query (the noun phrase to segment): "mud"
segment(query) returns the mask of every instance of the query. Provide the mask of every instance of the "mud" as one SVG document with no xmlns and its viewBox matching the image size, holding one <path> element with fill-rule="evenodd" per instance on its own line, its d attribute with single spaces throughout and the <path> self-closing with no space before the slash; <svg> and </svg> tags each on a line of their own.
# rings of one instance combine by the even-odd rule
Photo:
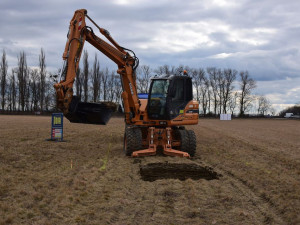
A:
<svg viewBox="0 0 300 225">
<path fill-rule="evenodd" d="M 209 180 L 218 179 L 221 175 L 216 173 L 211 167 L 205 166 L 201 166 L 197 164 L 193 163 L 152 163 L 140 166 L 140 172 L 141 178 L 145 181 L 150 181 L 152 182 L 159 179 L 178 179 L 182 181 L 190 178 L 194 180 L 204 179 Z"/>
</svg>

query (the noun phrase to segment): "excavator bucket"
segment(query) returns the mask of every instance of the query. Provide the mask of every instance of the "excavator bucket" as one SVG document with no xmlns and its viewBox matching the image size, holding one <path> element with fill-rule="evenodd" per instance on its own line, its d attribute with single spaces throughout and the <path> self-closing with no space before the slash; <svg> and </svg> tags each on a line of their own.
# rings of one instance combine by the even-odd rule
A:
<svg viewBox="0 0 300 225">
<path fill-rule="evenodd" d="M 80 102 L 79 98 L 77 96 L 73 96 L 69 109 L 69 112 L 64 116 L 71 122 L 76 123 L 95 124 L 99 124 L 106 125 L 110 118 L 111 118 L 112 114 L 116 109 L 117 107 L 115 103 L 109 102 L 92 103 L 86 102 Z"/>
</svg>

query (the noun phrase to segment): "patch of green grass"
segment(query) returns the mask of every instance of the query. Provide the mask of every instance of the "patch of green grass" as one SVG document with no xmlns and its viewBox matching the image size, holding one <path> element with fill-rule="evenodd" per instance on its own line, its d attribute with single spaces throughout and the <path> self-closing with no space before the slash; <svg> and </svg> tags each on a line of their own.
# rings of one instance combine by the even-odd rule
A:
<svg viewBox="0 0 300 225">
<path fill-rule="evenodd" d="M 100 171 L 102 171 L 106 170 L 107 162 L 108 164 L 109 155 L 111 150 L 112 144 L 112 132 L 110 136 L 110 141 L 108 146 L 107 153 L 105 158 L 101 160 L 103 163 L 104 164 L 100 167 Z"/>
<path fill-rule="evenodd" d="M 21 138 L 20 141 L 22 142 L 30 140 L 27 138 Z"/>
</svg>

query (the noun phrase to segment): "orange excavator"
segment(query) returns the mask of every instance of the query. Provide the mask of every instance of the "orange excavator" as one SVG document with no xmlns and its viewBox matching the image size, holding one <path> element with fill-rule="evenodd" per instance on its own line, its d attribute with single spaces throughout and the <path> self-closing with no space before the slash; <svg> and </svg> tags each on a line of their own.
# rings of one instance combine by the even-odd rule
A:
<svg viewBox="0 0 300 225">
<path fill-rule="evenodd" d="M 193 99 L 192 80 L 185 72 L 180 74 L 173 75 L 155 76 L 151 79 L 150 89 L 147 98 L 139 98 L 136 85 L 136 76 L 135 72 L 138 65 L 138 59 L 133 51 L 126 48 L 122 47 L 113 39 L 108 31 L 98 26 L 87 14 L 87 10 L 82 9 L 75 11 L 73 18 L 70 22 L 68 37 L 63 55 L 64 65 L 60 78 L 60 82 L 53 85 L 56 91 L 57 101 L 57 107 L 63 112 L 65 116 L 70 122 L 100 124 L 106 124 L 110 118 L 115 104 L 108 102 L 93 103 L 89 102 L 81 102 L 77 96 L 73 96 L 73 84 L 75 80 L 84 43 L 88 42 L 117 64 L 123 91 L 121 96 L 122 98 L 125 116 L 124 151 L 125 155 L 135 157 L 152 155 L 156 155 L 157 151 L 161 151 L 166 155 L 184 157 L 188 158 L 193 157 L 196 151 L 196 137 L 193 130 L 186 130 L 184 125 L 193 125 L 198 124 L 199 103 Z M 89 19 L 99 30 L 111 44 L 105 41 L 96 35 L 91 27 L 86 25 L 86 19 Z"/>
</svg>

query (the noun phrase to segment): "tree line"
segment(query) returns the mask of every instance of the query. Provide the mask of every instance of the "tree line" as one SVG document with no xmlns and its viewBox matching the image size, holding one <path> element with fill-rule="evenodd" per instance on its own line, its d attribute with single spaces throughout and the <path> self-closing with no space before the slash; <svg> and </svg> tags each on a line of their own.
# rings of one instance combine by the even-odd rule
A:
<svg viewBox="0 0 300 225">
<path fill-rule="evenodd" d="M 12 111 L 48 111 L 52 109 L 53 103 L 53 91 L 51 91 L 52 86 L 50 81 L 47 75 L 45 59 L 45 53 L 42 48 L 39 57 L 39 68 L 29 68 L 27 64 L 27 60 L 25 52 L 20 52 L 17 58 L 18 64 L 16 67 L 11 68 L 10 74 L 8 70 L 8 65 L 6 56 L 6 52 L 4 50 L 1 58 L 0 69 L 0 90 L 1 94 L 0 98 L 1 102 L 1 110 Z"/>
<path fill-rule="evenodd" d="M 153 70 L 148 66 L 142 65 L 137 72 L 137 80 L 139 92 L 147 92 L 150 83 L 150 77 L 155 74 L 160 75 L 167 74 L 165 75 L 177 74 L 177 73 L 181 74 L 185 69 L 192 78 L 194 91 L 194 97 L 199 103 L 200 113 L 204 115 L 218 115 L 222 113 L 238 114 L 240 116 L 245 116 L 250 110 L 255 111 L 255 115 L 264 115 L 268 112 L 274 115 L 275 111 L 272 107 L 270 102 L 264 95 L 257 96 L 252 93 L 256 87 L 256 81 L 252 78 L 250 76 L 248 71 L 238 71 L 234 69 L 222 69 L 214 67 L 202 68 L 197 69 L 186 66 L 172 67 L 168 65 L 160 66 Z"/>
<path fill-rule="evenodd" d="M 285 109 L 280 112 L 279 111 L 279 116 L 282 117 L 283 117 L 287 114 L 285 113 L 293 113 L 293 115 L 300 115 L 300 103 L 299 103 L 295 105 L 287 108 Z"/>
<path fill-rule="evenodd" d="M 204 115 L 217 115 L 223 113 L 236 113 L 243 117 L 251 109 L 256 106 L 257 114 L 266 114 L 271 108 L 271 104 L 265 96 L 257 96 L 253 95 L 253 91 L 256 87 L 256 81 L 250 75 L 248 71 L 238 71 L 234 69 L 222 69 L 214 67 L 202 68 L 191 68 L 187 66 L 178 66 L 178 67 L 166 65 L 160 66 L 154 69 L 147 65 L 143 65 L 137 68 L 136 75 L 137 89 L 139 93 L 147 93 L 150 85 L 150 78 L 155 75 L 168 75 L 182 73 L 184 69 L 193 78 L 194 98 L 198 100 L 200 104 L 200 113 Z M 5 50 L 2 54 L 0 66 L 0 95 L 1 110 L 10 112 L 19 111 L 25 112 L 48 111 L 56 110 L 55 97 L 55 92 L 53 86 L 56 75 L 47 71 L 45 52 L 41 49 L 38 60 L 38 67 L 28 68 L 25 52 L 20 52 L 17 58 L 17 66 L 8 71 L 8 64 Z M 121 97 L 122 89 L 120 77 L 115 71 L 111 71 L 107 68 L 101 68 L 96 53 L 91 66 L 89 63 L 89 56 L 87 51 L 83 51 L 82 65 L 77 71 L 74 87 L 75 94 L 84 102 L 113 101 L 111 102 L 121 103 Z"/>
</svg>

